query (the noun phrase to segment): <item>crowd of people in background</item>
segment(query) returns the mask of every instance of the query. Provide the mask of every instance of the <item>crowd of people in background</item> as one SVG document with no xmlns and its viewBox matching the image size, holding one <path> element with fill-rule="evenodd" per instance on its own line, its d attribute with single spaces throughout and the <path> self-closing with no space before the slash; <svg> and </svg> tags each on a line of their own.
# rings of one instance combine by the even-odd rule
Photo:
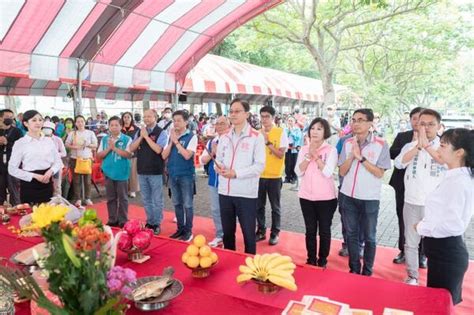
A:
<svg viewBox="0 0 474 315">
<path fill-rule="evenodd" d="M 170 106 L 159 112 L 149 108 L 141 114 L 128 112 L 110 118 L 103 112 L 92 118 L 79 115 L 73 118 L 45 117 L 33 109 L 16 116 L 10 109 L 0 110 L 0 149 L 2 153 L 0 184 L 0 202 L 14 204 L 47 202 L 55 194 L 71 200 L 78 207 L 92 204 L 92 163 L 99 163 L 104 176 L 108 213 L 108 225 L 121 227 L 128 221 L 128 198 L 134 198 L 140 192 L 147 219 L 146 226 L 160 235 L 166 189 L 170 194 L 176 217 L 176 230 L 169 238 L 190 241 L 193 237 L 194 199 L 196 192 L 195 158 L 200 145 L 204 150 L 199 159 L 208 180 L 211 211 L 215 229 L 215 238 L 208 243 L 235 251 L 237 222 L 242 230 L 246 254 L 256 254 L 258 242 L 268 239 L 269 246 L 280 243 L 281 218 L 286 214 L 281 207 L 281 193 L 283 184 L 293 184 L 292 190 L 297 191 L 305 226 L 307 264 L 326 268 L 330 259 L 331 229 L 334 213 L 338 209 L 341 215 L 343 242 L 339 255 L 348 257 L 349 272 L 369 276 L 373 274 L 376 251 L 376 232 L 384 173 L 395 165 L 390 181 L 396 192 L 396 208 L 399 226 L 399 254 L 392 262 L 407 265 L 407 284 L 418 285 L 419 268 L 428 268 L 428 286 L 448 288 L 455 304 L 460 302 L 463 277 L 467 269 L 468 254 L 462 238 L 474 211 L 474 131 L 461 128 L 441 132 L 441 115 L 433 109 L 415 108 L 409 113 L 409 123 L 400 121 L 399 132 L 390 146 L 385 138 L 385 130 L 380 115 L 365 107 L 337 116 L 335 106 L 327 106 L 324 116 L 312 119 L 297 110 L 291 113 L 278 114 L 273 106 L 262 106 L 258 113 L 251 114 L 249 102 L 234 98 L 227 115 L 207 114 L 194 115 L 186 110 L 173 111 Z M 267 198 L 271 209 L 271 223 L 266 221 Z"/>
</svg>

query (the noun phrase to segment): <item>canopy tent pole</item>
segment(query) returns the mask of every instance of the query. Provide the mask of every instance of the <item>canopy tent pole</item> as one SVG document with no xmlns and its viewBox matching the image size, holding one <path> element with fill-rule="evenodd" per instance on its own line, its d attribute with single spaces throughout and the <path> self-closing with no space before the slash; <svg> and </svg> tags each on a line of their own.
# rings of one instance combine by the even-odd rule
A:
<svg viewBox="0 0 474 315">
<path fill-rule="evenodd" d="M 77 82 L 76 89 L 77 93 L 75 93 L 74 102 L 74 116 L 81 115 L 82 113 L 82 83 L 81 72 L 82 68 L 81 66 L 80 59 L 77 59 L 77 72 L 76 77 L 78 84 Z"/>
</svg>

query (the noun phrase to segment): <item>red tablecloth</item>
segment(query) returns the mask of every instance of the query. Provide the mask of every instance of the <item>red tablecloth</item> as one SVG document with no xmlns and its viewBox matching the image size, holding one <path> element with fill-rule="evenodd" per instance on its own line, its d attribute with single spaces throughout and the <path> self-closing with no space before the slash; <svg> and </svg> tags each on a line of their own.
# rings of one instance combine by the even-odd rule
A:
<svg viewBox="0 0 474 315">
<path fill-rule="evenodd" d="M 416 314 L 453 314 L 454 310 L 448 292 L 444 290 L 413 286 L 335 271 L 303 266 L 298 266 L 295 273 L 298 291 L 292 292 L 283 289 L 274 295 L 264 295 L 258 292 L 254 283 L 240 285 L 236 283 L 239 265 L 244 263 L 245 254 L 218 249 L 214 249 L 219 257 L 219 263 L 213 268 L 210 277 L 203 279 L 192 278 L 190 270 L 181 263 L 181 255 L 186 249 L 187 243 L 160 237 L 155 237 L 147 253 L 152 259 L 142 264 L 130 263 L 122 252 L 118 257 L 117 264 L 137 270 L 138 276 L 160 275 L 164 267 L 171 266 L 175 267 L 175 277 L 184 283 L 184 292 L 166 308 L 166 314 L 280 314 L 289 300 L 299 300 L 305 295 L 321 295 L 348 304 L 354 308 L 372 309 L 375 314 L 382 314 L 384 307 L 398 308 L 412 311 Z M 39 241 L 39 238 L 18 238 L 4 227 L 0 227 L 0 256 L 7 257 L 17 251 L 28 247 Z M 17 314 L 29 314 L 29 304 L 25 303 L 17 307 Z M 128 313 L 134 314 L 140 312 L 133 307 Z"/>
</svg>

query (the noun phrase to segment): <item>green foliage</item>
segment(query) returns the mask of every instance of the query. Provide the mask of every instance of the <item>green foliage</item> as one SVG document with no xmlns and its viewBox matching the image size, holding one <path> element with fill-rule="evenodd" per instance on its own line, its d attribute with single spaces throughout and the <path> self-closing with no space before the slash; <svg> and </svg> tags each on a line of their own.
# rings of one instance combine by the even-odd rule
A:
<svg viewBox="0 0 474 315">
<path fill-rule="evenodd" d="M 106 273 L 108 269 L 109 261 L 109 257 L 107 253 L 102 253 L 95 250 L 83 251 L 74 254 L 80 257 L 80 263 L 77 267 L 71 262 L 70 255 L 66 250 L 63 241 L 63 231 L 61 227 L 59 223 L 54 223 L 43 229 L 42 234 L 48 244 L 48 248 L 52 254 L 47 257 L 44 264 L 45 269 L 50 271 L 48 281 L 50 291 L 60 297 L 66 311 L 71 315 L 92 314 L 97 310 L 104 306 L 107 301 L 108 290 L 106 280 Z M 64 231 L 67 236 L 72 236 L 72 229 L 68 226 Z"/>
<path fill-rule="evenodd" d="M 404 0 L 316 1 L 317 5 L 311 12 L 312 1 L 290 0 L 240 28 L 227 37 L 213 53 L 233 59 L 320 79 L 326 82 L 346 85 L 352 89 L 352 100 L 347 96 L 343 101 L 353 107 L 360 105 L 372 107 L 383 114 L 396 116 L 406 110 L 415 106 L 428 106 L 440 109 L 455 107 L 473 111 L 474 92 L 474 64 L 472 50 L 474 45 L 472 25 L 473 5 L 456 5 L 448 1 L 424 0 Z"/>
</svg>

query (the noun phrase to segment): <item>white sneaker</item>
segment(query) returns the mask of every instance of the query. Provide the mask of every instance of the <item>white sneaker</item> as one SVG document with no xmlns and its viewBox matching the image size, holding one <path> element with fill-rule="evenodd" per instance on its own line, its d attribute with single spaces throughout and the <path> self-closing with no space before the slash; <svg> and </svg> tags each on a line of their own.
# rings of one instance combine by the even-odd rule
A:
<svg viewBox="0 0 474 315">
<path fill-rule="evenodd" d="M 414 278 L 410 277 L 408 277 L 405 281 L 406 284 L 417 286 L 418 284 L 418 280 Z"/>
<path fill-rule="evenodd" d="M 216 247 L 222 244 L 223 240 L 222 238 L 218 237 L 215 238 L 207 244 L 211 247 Z"/>
<path fill-rule="evenodd" d="M 88 199 L 86 199 L 85 202 L 86 205 L 89 206 L 93 205 L 93 204 L 92 200 Z"/>
<path fill-rule="evenodd" d="M 131 197 L 129 198 L 135 198 L 136 197 L 136 193 L 134 192 L 130 192 L 129 196 Z"/>
<path fill-rule="evenodd" d="M 82 201 L 81 200 L 77 200 L 74 205 L 79 208 L 80 207 L 82 206 Z"/>
</svg>

